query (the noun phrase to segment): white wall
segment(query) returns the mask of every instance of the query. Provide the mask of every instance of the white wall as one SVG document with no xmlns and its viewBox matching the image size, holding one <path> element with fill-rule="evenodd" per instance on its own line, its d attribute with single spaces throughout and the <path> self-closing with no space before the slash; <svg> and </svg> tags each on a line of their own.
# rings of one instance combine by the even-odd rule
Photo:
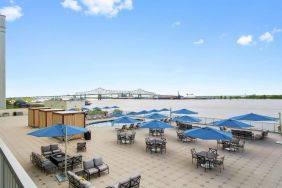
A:
<svg viewBox="0 0 282 188">
<path fill-rule="evenodd" d="M 5 98 L 6 94 L 5 73 L 5 17 L 1 15 L 0 16 L 0 109 L 5 109 L 6 107 L 6 103 Z"/>
</svg>

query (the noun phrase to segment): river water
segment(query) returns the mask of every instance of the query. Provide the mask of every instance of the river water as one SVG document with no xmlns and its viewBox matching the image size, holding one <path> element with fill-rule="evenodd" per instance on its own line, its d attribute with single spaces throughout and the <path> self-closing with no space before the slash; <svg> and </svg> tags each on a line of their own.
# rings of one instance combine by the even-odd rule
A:
<svg viewBox="0 0 282 188">
<path fill-rule="evenodd" d="M 194 111 L 199 112 L 198 116 L 204 117 L 221 118 L 225 118 L 233 116 L 240 115 L 253 112 L 254 113 L 262 114 L 277 117 L 279 112 L 282 112 L 282 100 L 254 100 L 250 99 L 246 100 L 241 99 L 239 100 L 234 99 L 230 100 L 197 100 L 193 99 L 183 100 L 155 100 L 119 99 L 110 99 L 100 100 L 92 99 L 91 101 L 92 103 L 90 107 L 101 107 L 118 105 L 122 111 L 135 111 L 156 109 L 167 108 L 171 108 L 174 110 L 184 108 Z"/>
<path fill-rule="evenodd" d="M 218 119 L 222 119 L 245 114 L 251 112 L 274 117 L 279 117 L 277 113 L 282 112 L 282 100 L 254 100 L 250 99 L 246 100 L 241 99 L 223 100 L 225 99 L 217 100 L 197 100 L 193 99 L 183 100 L 161 100 L 139 99 L 107 99 L 98 101 L 97 99 L 90 100 L 92 103 L 90 107 L 96 107 L 115 106 L 113 105 L 119 106 L 121 110 L 126 112 L 131 111 L 136 111 L 157 109 L 166 108 L 174 110 L 185 108 L 199 113 L 193 116 L 200 117 L 205 117 L 201 119 L 203 123 L 209 123 Z M 251 123 L 254 127 L 258 129 L 265 129 L 273 131 L 278 131 L 277 129 L 278 123 L 270 123 L 261 122 L 257 123 Z"/>
</svg>

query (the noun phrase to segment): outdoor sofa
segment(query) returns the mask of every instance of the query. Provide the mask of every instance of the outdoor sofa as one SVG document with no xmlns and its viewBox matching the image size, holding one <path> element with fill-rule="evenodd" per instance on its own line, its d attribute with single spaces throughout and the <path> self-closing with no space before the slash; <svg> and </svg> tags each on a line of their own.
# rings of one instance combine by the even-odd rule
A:
<svg viewBox="0 0 282 188">
<path fill-rule="evenodd" d="M 69 182 L 69 187 L 78 188 L 95 188 L 95 186 L 93 185 L 88 181 L 83 178 L 80 177 L 75 174 L 74 172 L 68 171 L 67 174 Z"/>
<path fill-rule="evenodd" d="M 141 175 L 136 175 L 134 176 L 133 176 L 125 180 L 121 181 L 115 185 L 111 186 L 107 186 L 106 188 L 139 188 L 140 186 Z"/>
</svg>

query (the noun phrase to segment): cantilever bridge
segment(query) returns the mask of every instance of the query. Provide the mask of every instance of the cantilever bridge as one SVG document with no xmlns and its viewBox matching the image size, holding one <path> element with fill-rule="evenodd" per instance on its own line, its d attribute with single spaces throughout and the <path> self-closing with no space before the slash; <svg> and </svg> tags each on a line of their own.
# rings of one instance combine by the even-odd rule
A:
<svg viewBox="0 0 282 188">
<path fill-rule="evenodd" d="M 101 88 L 98 88 L 93 90 L 82 92 L 77 92 L 76 91 L 75 96 L 86 96 L 90 97 L 92 96 L 96 96 L 99 98 L 97 99 L 108 98 L 153 98 L 156 94 L 152 92 L 146 91 L 142 89 L 130 90 L 109 90 Z"/>
</svg>

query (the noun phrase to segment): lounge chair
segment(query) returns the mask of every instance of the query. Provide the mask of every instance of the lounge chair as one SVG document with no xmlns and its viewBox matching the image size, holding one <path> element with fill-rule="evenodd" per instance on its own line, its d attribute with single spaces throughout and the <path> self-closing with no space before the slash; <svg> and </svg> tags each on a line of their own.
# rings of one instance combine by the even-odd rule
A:
<svg viewBox="0 0 282 188">
<path fill-rule="evenodd" d="M 83 179 L 82 179 L 73 172 L 69 171 L 68 170 L 67 174 L 69 182 L 69 187 L 78 188 L 95 188 L 95 186 L 90 183 L 90 182 Z"/>
<path fill-rule="evenodd" d="M 108 175 L 109 173 L 109 166 L 103 162 L 103 161 L 102 157 L 98 157 L 93 159 L 94 163 L 94 167 L 98 169 L 99 171 L 99 177 L 101 174 L 101 172 L 108 171 Z"/>
<path fill-rule="evenodd" d="M 86 151 L 86 142 L 78 142 L 77 145 L 77 152 L 80 151 Z"/>
<path fill-rule="evenodd" d="M 85 174 L 86 172 L 87 178 L 86 176 L 87 180 L 90 180 L 90 177 L 93 175 L 98 174 L 99 176 L 99 169 L 95 167 L 93 158 L 92 160 L 83 161 L 83 167 Z"/>
</svg>

